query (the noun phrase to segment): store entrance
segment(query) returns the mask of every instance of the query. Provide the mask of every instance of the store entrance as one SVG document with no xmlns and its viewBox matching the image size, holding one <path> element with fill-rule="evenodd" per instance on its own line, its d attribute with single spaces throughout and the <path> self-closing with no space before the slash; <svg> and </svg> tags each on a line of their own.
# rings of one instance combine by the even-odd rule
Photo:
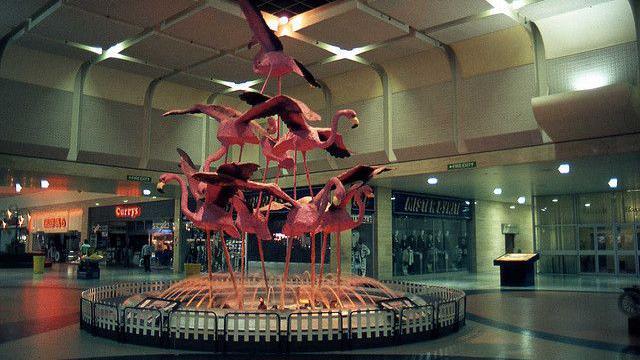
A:
<svg viewBox="0 0 640 360">
<path fill-rule="evenodd" d="M 614 229 L 610 225 L 597 224 L 593 225 L 578 225 L 580 269 L 580 273 L 590 273 L 620 275 L 636 275 L 638 272 L 636 249 L 634 238 L 634 234 L 638 233 L 637 225 L 631 224 L 616 225 Z"/>
</svg>

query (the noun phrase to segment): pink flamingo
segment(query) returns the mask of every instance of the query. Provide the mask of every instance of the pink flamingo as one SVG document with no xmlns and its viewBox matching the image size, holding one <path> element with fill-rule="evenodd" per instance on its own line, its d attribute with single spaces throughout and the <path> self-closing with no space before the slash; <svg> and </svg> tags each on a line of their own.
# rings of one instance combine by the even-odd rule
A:
<svg viewBox="0 0 640 360">
<path fill-rule="evenodd" d="M 278 114 L 290 131 L 286 134 L 273 146 L 272 151 L 274 155 L 279 156 L 291 150 L 301 152 L 307 180 L 312 195 L 309 172 L 306 159 L 306 152 L 317 148 L 324 149 L 333 156 L 340 158 L 348 157 L 352 154 L 345 146 L 342 136 L 337 130 L 338 120 L 343 117 L 351 121 L 353 129 L 360 125 L 356 112 L 350 109 L 338 110 L 333 117 L 330 128 L 310 127 L 307 121 L 314 121 L 320 117 L 311 111 L 305 104 L 298 100 L 282 95 L 270 98 L 254 92 L 246 92 L 241 95 L 241 99 L 254 106 L 243 115 L 248 119 L 254 119 Z M 294 199 L 296 192 L 296 170 L 294 166 Z"/>
<path fill-rule="evenodd" d="M 341 273 L 341 247 L 340 232 L 350 230 L 361 225 L 364 219 L 365 205 L 362 197 L 373 198 L 373 190 L 367 185 L 355 184 L 347 192 L 343 200 L 337 205 L 333 203 L 320 215 L 320 224 L 319 229 L 323 234 L 321 253 L 321 260 L 319 280 L 319 284 L 322 285 L 322 280 L 325 260 L 327 237 L 330 233 L 337 233 L 337 279 L 339 284 Z M 358 217 L 356 221 L 353 221 L 351 216 L 347 209 L 354 197 L 358 208 Z"/>
<path fill-rule="evenodd" d="M 252 41 L 249 43 L 249 47 L 257 43 L 262 47 L 254 59 L 253 65 L 253 69 L 256 74 L 266 76 L 266 79 L 261 92 L 263 92 L 271 75 L 278 77 L 280 89 L 280 78 L 284 75 L 293 72 L 303 77 L 311 86 L 319 88 L 321 87 L 309 70 L 307 70 L 300 62 L 283 53 L 283 45 L 275 34 L 267 25 L 260 12 L 250 0 L 240 0 L 239 4 L 253 33 Z"/>
<path fill-rule="evenodd" d="M 368 166 L 370 165 L 358 165 L 338 175 L 338 179 L 344 184 L 348 184 L 358 182 L 358 181 L 364 184 L 368 183 L 372 178 L 384 172 L 393 170 L 394 169 L 383 165 Z"/>
<path fill-rule="evenodd" d="M 240 145 L 239 161 L 241 161 L 243 148 L 245 143 L 255 144 L 259 144 L 259 140 L 254 131 L 265 134 L 265 130 L 255 121 L 242 116 L 243 114 L 237 110 L 227 106 L 218 105 L 197 104 L 187 109 L 170 110 L 162 115 L 167 116 L 182 114 L 195 114 L 200 113 L 205 114 L 217 120 L 219 124 L 217 131 L 217 139 L 221 142 L 222 146 L 216 153 L 209 155 L 202 166 L 205 171 L 209 171 L 212 163 L 225 155 L 225 164 L 227 161 L 229 148 L 233 145 Z"/>
</svg>

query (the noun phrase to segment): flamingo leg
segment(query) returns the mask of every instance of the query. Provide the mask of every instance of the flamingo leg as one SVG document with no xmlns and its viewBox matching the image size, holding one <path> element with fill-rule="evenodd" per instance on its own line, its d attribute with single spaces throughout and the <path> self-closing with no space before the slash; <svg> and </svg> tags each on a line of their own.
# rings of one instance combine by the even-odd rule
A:
<svg viewBox="0 0 640 360">
<path fill-rule="evenodd" d="M 261 89 L 260 93 L 263 94 L 266 88 L 266 86 L 270 77 L 272 69 L 272 67 L 270 67 L 269 72 Z"/>
<path fill-rule="evenodd" d="M 266 162 L 265 168 L 263 173 L 262 182 L 263 183 L 265 183 L 268 169 L 269 167 L 270 159 L 267 159 Z M 257 203 L 255 208 L 254 211 L 259 211 L 260 206 L 261 208 L 261 204 L 263 193 L 262 189 L 259 193 L 259 195 Z"/>
<path fill-rule="evenodd" d="M 324 269 L 326 252 L 327 240 L 327 233 L 323 232 L 322 237 L 321 254 L 319 279 L 318 284 L 319 282 L 319 286 L 322 286 L 322 282 Z"/>
<path fill-rule="evenodd" d="M 240 237 L 241 243 L 241 262 L 240 266 L 241 280 L 241 284 L 244 284 L 245 268 L 245 253 L 246 249 L 245 246 L 246 238 L 246 234 L 242 232 Z"/>
<path fill-rule="evenodd" d="M 264 251 L 262 245 L 262 240 L 259 238 L 257 238 L 258 248 L 258 250 L 260 258 L 262 270 L 265 286 L 265 291 L 268 291 L 268 283 L 264 258 Z"/>
<path fill-rule="evenodd" d="M 225 258 L 232 283 L 238 300 L 238 304 L 239 308 L 242 308 L 242 306 L 235 277 L 232 265 L 228 248 L 226 244 L 226 240 L 225 240 L 223 231 L 220 231 L 219 234 L 225 257 Z"/>
<path fill-rule="evenodd" d="M 295 238 L 288 238 L 287 241 L 288 241 L 287 246 L 285 264 L 285 269 L 283 274 L 282 287 L 280 297 L 280 303 L 282 308 L 284 308 L 285 302 L 285 294 L 288 275 L 291 255 L 292 246 L 294 239 Z"/>
<path fill-rule="evenodd" d="M 294 159 L 293 178 L 293 190 L 294 200 L 297 200 L 297 172 L 297 150 L 294 150 Z"/>
<path fill-rule="evenodd" d="M 244 145 L 240 145 L 240 147 L 239 158 L 238 163 L 240 163 L 242 158 L 243 148 Z"/>
<path fill-rule="evenodd" d="M 311 286 L 313 287 L 315 284 L 316 271 L 315 262 L 316 258 L 315 237 L 316 233 L 310 233 L 311 247 Z"/>
<path fill-rule="evenodd" d="M 209 297 L 208 308 L 211 308 L 213 302 L 213 298 L 212 291 L 213 293 L 211 279 L 212 281 L 212 255 L 210 237 L 210 232 L 207 228 L 206 233 L 207 248 L 208 270 L 208 275 L 209 283 L 208 281 L 209 289 Z"/>
<path fill-rule="evenodd" d="M 273 195 L 270 196 L 270 197 L 266 215 L 265 217 L 267 222 L 268 222 L 270 214 L 271 206 L 273 198 Z M 279 167 L 277 173 L 275 180 L 275 184 L 278 185 L 280 175 L 281 171 Z"/>
<path fill-rule="evenodd" d="M 309 170 L 307 164 L 306 156 L 306 152 L 302 152 L 303 162 L 307 183 L 308 183 L 309 191 L 310 196 L 312 197 L 314 196 L 312 188 L 310 181 L 310 175 Z"/>
<path fill-rule="evenodd" d="M 208 172 L 210 171 L 211 165 L 213 162 L 217 161 L 227 154 L 227 148 L 225 147 L 221 147 L 220 149 L 206 158 L 203 165 L 203 171 Z"/>
<path fill-rule="evenodd" d="M 225 154 L 225 158 L 224 163 L 227 164 L 228 162 L 228 150 Z"/>
<path fill-rule="evenodd" d="M 337 257 L 336 261 L 337 265 L 337 283 L 340 284 L 341 270 L 341 237 L 340 232 L 337 232 L 337 243 L 336 241 L 337 249 Z"/>
</svg>

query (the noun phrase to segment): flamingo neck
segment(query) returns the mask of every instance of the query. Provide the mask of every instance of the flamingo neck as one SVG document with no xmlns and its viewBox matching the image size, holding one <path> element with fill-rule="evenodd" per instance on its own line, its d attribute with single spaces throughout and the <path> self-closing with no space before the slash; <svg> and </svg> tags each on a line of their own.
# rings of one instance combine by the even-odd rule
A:
<svg viewBox="0 0 640 360">
<path fill-rule="evenodd" d="M 362 199 L 364 197 L 364 193 L 362 190 L 358 189 L 359 191 L 353 191 L 355 192 L 351 195 L 352 199 L 353 197 L 356 193 L 357 192 L 357 196 L 355 198 L 356 204 L 358 207 L 358 217 L 356 221 L 355 221 L 353 225 L 354 228 L 358 226 L 363 222 L 364 218 L 365 208 L 365 204 Z"/>
<path fill-rule="evenodd" d="M 193 220 L 195 218 L 195 214 L 188 208 L 188 193 L 187 186 L 184 179 L 182 177 L 175 174 L 168 174 L 168 181 L 174 180 L 178 182 L 180 186 L 181 190 L 181 209 L 184 214 L 189 218 Z"/>
<path fill-rule="evenodd" d="M 326 206 L 330 199 L 331 189 L 334 185 L 336 187 L 335 191 L 339 196 L 339 198 L 345 196 L 345 191 L 344 186 L 340 180 L 336 177 L 332 177 L 329 181 L 313 198 L 313 203 L 318 204 L 318 209 L 325 210 Z"/>
<path fill-rule="evenodd" d="M 337 128 L 339 119 L 343 117 L 346 119 L 347 110 L 338 110 L 334 115 L 331 122 L 331 131 L 330 135 L 325 141 L 320 143 L 320 147 L 324 149 L 330 146 L 334 143 L 337 133 Z"/>
</svg>

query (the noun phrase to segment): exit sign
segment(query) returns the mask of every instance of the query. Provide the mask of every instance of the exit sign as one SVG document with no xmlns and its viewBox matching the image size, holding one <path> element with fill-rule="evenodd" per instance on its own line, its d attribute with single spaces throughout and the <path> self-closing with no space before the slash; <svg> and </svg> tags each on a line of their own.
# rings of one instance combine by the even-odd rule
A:
<svg viewBox="0 0 640 360">
<path fill-rule="evenodd" d="M 151 182 L 151 177 L 146 176 L 132 175 L 127 175 L 127 180 L 130 181 L 143 182 L 147 182 L 145 183 Z"/>
<path fill-rule="evenodd" d="M 447 165 L 447 169 L 450 170 L 468 169 L 472 168 L 476 168 L 477 164 L 476 165 L 476 161 L 466 161 L 468 162 L 464 162 L 449 164 Z"/>
</svg>

